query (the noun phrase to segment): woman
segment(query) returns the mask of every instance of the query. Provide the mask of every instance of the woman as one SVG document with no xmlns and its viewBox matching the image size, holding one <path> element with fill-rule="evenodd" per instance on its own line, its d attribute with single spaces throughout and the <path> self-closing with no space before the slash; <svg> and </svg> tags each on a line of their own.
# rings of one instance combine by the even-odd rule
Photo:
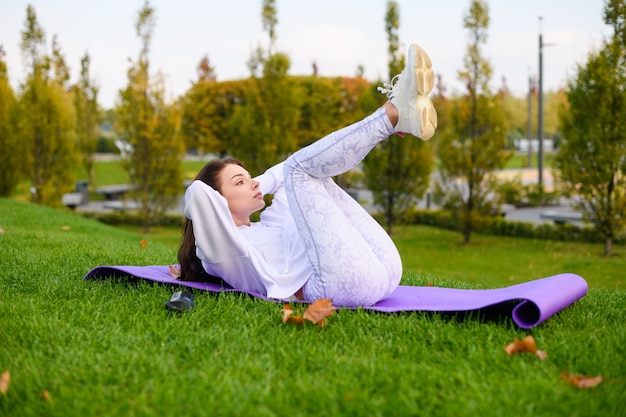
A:
<svg viewBox="0 0 626 417">
<path fill-rule="evenodd" d="M 323 298 L 330 298 L 335 306 L 370 306 L 392 293 L 398 285 L 402 274 L 401 258 L 391 239 L 376 221 L 351 197 L 336 185 L 331 178 L 355 167 L 375 145 L 395 133 L 410 133 L 427 141 L 433 134 L 437 123 L 436 112 L 428 96 L 433 87 L 434 77 L 429 56 L 418 45 L 410 45 L 406 68 L 380 91 L 390 98 L 384 105 L 367 118 L 331 134 L 300 150 L 256 178 L 252 178 L 241 163 L 233 158 L 209 162 L 200 172 L 185 194 L 185 223 L 182 243 L 178 254 L 183 280 L 204 280 L 216 275 L 238 290 L 259 292 L 270 298 L 283 299 L 296 298 L 310 302 Z M 264 207 L 263 194 L 274 194 L 271 206 L 263 211 L 259 222 L 250 223 L 250 215 Z"/>
</svg>

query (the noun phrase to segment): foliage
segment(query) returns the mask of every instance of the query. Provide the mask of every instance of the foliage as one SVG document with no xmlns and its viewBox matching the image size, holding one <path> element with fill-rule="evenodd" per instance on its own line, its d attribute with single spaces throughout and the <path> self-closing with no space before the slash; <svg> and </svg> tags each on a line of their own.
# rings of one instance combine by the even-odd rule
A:
<svg viewBox="0 0 626 417">
<path fill-rule="evenodd" d="M 116 107 L 117 119 L 117 127 L 129 150 L 124 160 L 131 182 L 136 188 L 133 194 L 140 205 L 140 213 L 145 229 L 158 222 L 168 209 L 175 204 L 182 190 L 182 174 L 180 161 L 184 150 L 183 142 L 178 132 L 180 124 L 180 110 L 178 104 L 166 104 L 163 76 L 150 77 L 148 55 L 154 24 L 154 11 L 147 1 L 140 11 L 136 26 L 137 34 L 142 40 L 142 48 L 138 60 L 128 71 L 128 86 L 120 92 L 120 99 Z"/>
<path fill-rule="evenodd" d="M 373 192 L 374 202 L 383 208 L 384 224 L 388 233 L 392 233 L 393 224 L 397 222 L 409 208 L 416 204 L 416 200 L 422 197 L 428 186 L 433 165 L 433 157 L 432 146 L 407 134 L 404 138 L 394 136 L 382 142 L 372 150 L 363 163 L 364 177 L 366 187 Z M 396 1 L 388 1 L 385 19 L 385 25 L 389 44 L 388 49 L 390 62 L 388 66 L 390 78 L 401 72 L 405 64 L 404 54 L 399 52 L 398 30 L 399 26 L 399 8 Z"/>
<path fill-rule="evenodd" d="M 482 217 L 476 224 L 475 232 L 488 235 L 548 240 L 572 242 L 578 242 L 597 243 L 602 241 L 602 237 L 593 227 L 582 227 L 570 224 L 534 223 L 507 220 L 499 216 L 492 215 L 488 217 Z M 458 221 L 449 211 L 439 210 L 432 210 L 414 209 L 408 211 L 403 220 L 404 225 L 426 225 L 453 231 L 458 231 L 461 226 Z M 626 235 L 616 237 L 616 242 L 622 243 L 626 241 Z"/>
<path fill-rule="evenodd" d="M 437 180 L 435 188 L 435 196 L 441 205 L 455 214 L 459 222 L 465 243 L 469 243 L 471 235 L 480 219 L 492 211 L 491 193 L 494 183 L 491 172 L 504 166 L 509 155 L 505 150 L 506 127 L 502 109 L 498 98 L 491 93 L 488 85 L 491 75 L 491 67 L 482 55 L 482 44 L 486 42 L 489 19 L 487 3 L 481 1 L 473 0 L 464 20 L 464 25 L 470 32 L 470 41 L 464 61 L 464 71 L 459 71 L 459 77 L 467 85 L 467 95 L 453 99 L 448 129 L 439 136 L 438 153 L 441 164 L 440 176 Z"/>
<path fill-rule="evenodd" d="M 217 82 L 209 80 L 199 80 L 194 83 L 181 100 L 182 110 L 181 134 L 188 150 L 196 150 L 199 154 L 212 153 L 219 155 L 227 154 L 232 148 L 231 144 L 232 140 L 229 134 L 229 124 L 237 106 L 245 102 L 245 92 L 250 81 L 235 81 Z"/>
<path fill-rule="evenodd" d="M 19 100 L 19 140 L 25 145 L 26 165 L 28 175 L 34 189 L 33 196 L 34 201 L 40 204 L 58 206 L 64 193 L 71 189 L 73 181 L 71 171 L 78 161 L 75 143 L 75 112 L 69 95 L 63 86 L 67 80 L 67 70 L 58 46 L 55 41 L 53 48 L 54 52 L 52 60 L 45 52 L 45 38 L 43 29 L 39 25 L 33 6 L 28 6 L 27 11 L 26 27 L 22 34 L 22 50 L 25 60 L 29 65 L 29 73 L 25 82 L 21 88 Z M 48 74 L 53 69 L 54 79 Z"/>
<path fill-rule="evenodd" d="M 589 55 L 586 62 L 578 66 L 576 77 L 569 81 L 567 93 L 570 108 L 562 113 L 563 130 L 566 140 L 560 148 L 556 158 L 557 176 L 561 191 L 575 198 L 578 207 L 605 239 L 605 255 L 611 255 L 613 239 L 626 227 L 626 130 L 626 46 L 614 40 L 606 43 L 602 49 Z"/>
<path fill-rule="evenodd" d="M 266 169 L 280 162 L 297 149 L 297 139 L 296 134 L 302 100 L 302 95 L 293 79 L 286 77 L 290 64 L 288 56 L 279 52 L 271 56 L 263 58 L 263 76 L 259 78 L 253 78 L 253 82 L 247 84 L 246 101 L 235 109 L 229 128 L 232 139 L 230 146 L 232 156 L 244 161 L 248 170 L 256 175 L 261 173 Z"/>
<path fill-rule="evenodd" d="M 102 119 L 97 100 L 98 94 L 98 87 L 90 76 L 90 55 L 86 53 L 81 60 L 81 69 L 79 82 L 74 87 L 72 91 L 76 113 L 76 134 L 78 147 L 80 151 L 82 162 L 88 175 L 88 181 L 92 187 L 95 183 L 95 167 L 94 154 L 98 145 L 99 133 L 99 125 Z"/>
<path fill-rule="evenodd" d="M 17 108 L 17 101 L 13 90 L 10 84 L 6 64 L 4 61 L 4 51 L 0 46 L 0 149 L 3 149 L 0 153 L 0 196 L 9 196 L 24 175 L 23 167 L 24 165 L 24 153 L 20 148 L 20 143 L 18 139 L 16 114 Z"/>
<path fill-rule="evenodd" d="M 534 184 L 523 184 L 519 175 L 510 180 L 497 180 L 494 190 L 500 197 L 503 203 L 514 205 L 518 207 L 525 206 L 535 207 L 555 205 L 558 200 L 559 194 L 557 190 L 547 191 L 542 185 Z"/>
</svg>

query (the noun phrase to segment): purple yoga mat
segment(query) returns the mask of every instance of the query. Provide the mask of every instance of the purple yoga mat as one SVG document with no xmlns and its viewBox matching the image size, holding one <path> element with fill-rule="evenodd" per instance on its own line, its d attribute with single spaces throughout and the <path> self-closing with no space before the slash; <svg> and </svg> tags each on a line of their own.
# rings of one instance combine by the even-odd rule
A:
<svg viewBox="0 0 626 417">
<path fill-rule="evenodd" d="M 587 282 L 577 274 L 565 273 L 502 288 L 481 290 L 473 290 L 435 287 L 405 286 L 401 285 L 388 297 L 371 306 L 361 308 L 382 312 L 419 311 L 446 312 L 458 312 L 475 310 L 510 302 L 519 302 L 512 310 L 512 318 L 519 327 L 527 329 L 536 326 L 581 298 L 586 294 L 588 287 Z M 214 292 L 241 292 L 228 286 L 212 283 L 180 281 L 170 275 L 168 266 L 98 266 L 87 273 L 83 279 L 119 277 L 128 277 L 161 283 L 177 285 Z M 285 301 L 269 299 L 260 293 L 244 292 L 249 295 L 271 301 L 281 302 Z"/>
</svg>

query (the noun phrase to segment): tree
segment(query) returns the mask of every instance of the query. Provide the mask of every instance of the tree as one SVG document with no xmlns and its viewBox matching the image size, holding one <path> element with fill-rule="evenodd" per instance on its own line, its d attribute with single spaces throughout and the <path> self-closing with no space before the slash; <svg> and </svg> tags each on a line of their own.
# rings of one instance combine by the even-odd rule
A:
<svg viewBox="0 0 626 417">
<path fill-rule="evenodd" d="M 383 142 L 373 149 L 363 163 L 364 181 L 368 189 L 372 191 L 374 198 L 374 203 L 382 207 L 386 229 L 388 233 L 392 233 L 393 224 L 410 208 L 415 206 L 417 199 L 422 197 L 428 187 L 433 161 L 433 154 L 431 144 L 416 139 L 409 135 L 403 138 L 395 138 Z M 389 44 L 388 48 L 389 56 L 389 74 L 390 78 L 401 72 L 405 64 L 404 53 L 399 53 L 399 39 L 397 34 L 399 25 L 399 9 L 396 1 L 388 1 L 385 23 Z"/>
<path fill-rule="evenodd" d="M 233 156 L 244 160 L 249 171 L 258 174 L 282 160 L 297 149 L 298 140 L 296 135 L 300 114 L 300 110 L 303 100 L 295 81 L 287 76 L 290 63 L 288 56 L 279 52 L 263 60 L 263 77 L 253 79 L 245 93 L 245 102 L 241 105 L 236 107 L 230 124 L 229 134 L 232 140 L 228 147 L 232 150 Z"/>
<path fill-rule="evenodd" d="M 566 93 L 570 106 L 561 113 L 564 139 L 556 158 L 556 175 L 560 189 L 567 195 L 574 197 L 576 205 L 604 238 L 604 255 L 611 255 L 613 240 L 626 226 L 626 121 L 626 44 L 623 37 L 626 14 L 625 2 L 612 0 L 605 6 L 605 22 L 614 25 L 613 39 L 605 42 L 602 48 L 589 54 L 586 63 L 578 65 L 576 76 L 569 81 Z"/>
<path fill-rule="evenodd" d="M 473 0 L 468 13 L 464 17 L 464 27 L 470 31 L 470 40 L 464 62 L 464 69 L 459 72 L 459 78 L 467 87 L 467 95 L 453 99 L 448 129 L 439 136 L 438 151 L 441 163 L 440 176 L 436 185 L 436 196 L 445 209 L 452 211 L 460 225 L 464 243 L 469 243 L 473 232 L 480 217 L 489 214 L 493 211 L 491 197 L 493 186 L 492 172 L 503 167 L 509 155 L 505 150 L 505 140 L 506 130 L 502 108 L 497 97 L 491 93 L 488 86 L 492 71 L 488 62 L 483 56 L 482 48 L 487 39 L 487 30 L 489 22 L 488 7 L 484 1 Z"/>
<path fill-rule="evenodd" d="M 257 174 L 282 160 L 297 149 L 297 140 L 296 133 L 299 119 L 302 96 L 296 87 L 295 81 L 287 76 L 291 63 L 287 54 L 274 51 L 276 38 L 277 13 L 273 0 L 264 0 L 262 14 L 263 28 L 268 32 L 269 46 L 266 52 L 259 46 L 253 53 L 248 62 L 252 80 L 245 94 L 246 98 L 244 103 L 236 108 L 231 123 L 230 133 L 233 140 L 230 146 L 234 156 L 244 160 L 249 171 Z M 262 75 L 258 78 L 259 70 Z"/>
<path fill-rule="evenodd" d="M 263 29 L 268 32 L 269 40 L 269 46 L 268 50 L 270 56 L 275 52 L 276 33 L 276 26 L 278 22 L 276 8 L 275 4 L 275 0 L 263 0 L 262 13 L 262 17 Z"/>
<path fill-rule="evenodd" d="M 137 61 L 128 71 L 128 86 L 120 92 L 120 102 L 116 105 L 117 121 L 117 128 L 131 150 L 124 164 L 135 190 L 133 194 L 140 206 L 139 213 L 140 219 L 146 231 L 160 220 L 168 209 L 174 205 L 182 191 L 182 173 L 180 161 L 183 151 L 183 142 L 178 131 L 180 124 L 180 111 L 177 105 L 165 103 L 165 91 L 163 77 L 159 75 L 152 77 L 149 72 L 149 54 L 150 44 L 155 24 L 154 10 L 147 0 L 139 13 L 136 25 L 136 32 L 143 44 Z"/>
<path fill-rule="evenodd" d="M 94 155 L 96 151 L 97 143 L 99 136 L 99 124 L 102 118 L 101 114 L 97 101 L 98 91 L 98 87 L 90 77 L 90 55 L 86 53 L 81 60 L 81 70 L 79 82 L 74 87 L 73 92 L 74 104 L 76 112 L 76 128 L 77 144 L 82 156 L 82 162 L 88 174 L 89 185 L 95 185 L 95 164 Z"/>
<path fill-rule="evenodd" d="M 9 196 L 23 176 L 24 153 L 21 151 L 16 129 L 16 119 L 17 101 L 13 90 L 10 84 L 6 64 L 4 60 L 5 53 L 0 45 L 0 149 L 3 149 L 0 153 L 0 196 L 4 197 Z"/>
<path fill-rule="evenodd" d="M 45 53 L 45 35 L 37 20 L 35 9 L 28 5 L 25 29 L 22 33 L 21 50 L 30 72 L 21 88 L 19 100 L 19 130 L 20 140 L 24 143 L 28 175 L 34 188 L 33 199 L 35 203 L 56 206 L 60 205 L 62 195 L 71 189 L 73 178 L 72 171 L 78 162 L 75 144 L 75 114 L 69 95 L 64 87 L 65 75 L 65 65 L 57 43 L 53 45 L 54 53 L 53 60 Z M 49 72 L 52 66 L 54 77 L 50 77 Z"/>
</svg>

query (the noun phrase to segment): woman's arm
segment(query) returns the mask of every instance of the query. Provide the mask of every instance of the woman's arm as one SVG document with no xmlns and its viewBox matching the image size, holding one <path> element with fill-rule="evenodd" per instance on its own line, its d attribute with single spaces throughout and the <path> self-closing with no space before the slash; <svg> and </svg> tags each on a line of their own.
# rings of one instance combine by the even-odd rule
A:
<svg viewBox="0 0 626 417">
<path fill-rule="evenodd" d="M 185 195 L 185 215 L 192 220 L 193 230 L 196 242 L 196 246 L 201 252 L 201 260 L 211 263 L 220 263 L 230 258 L 245 256 L 248 252 L 246 242 L 238 232 L 229 209 L 226 199 L 211 187 L 201 181 L 194 181 L 187 189 Z"/>
<path fill-rule="evenodd" d="M 263 194 L 274 194 L 284 183 L 284 173 L 283 175 L 284 162 L 282 162 L 265 171 L 264 173 L 254 178 L 256 180 L 260 182 L 260 189 Z"/>
</svg>

